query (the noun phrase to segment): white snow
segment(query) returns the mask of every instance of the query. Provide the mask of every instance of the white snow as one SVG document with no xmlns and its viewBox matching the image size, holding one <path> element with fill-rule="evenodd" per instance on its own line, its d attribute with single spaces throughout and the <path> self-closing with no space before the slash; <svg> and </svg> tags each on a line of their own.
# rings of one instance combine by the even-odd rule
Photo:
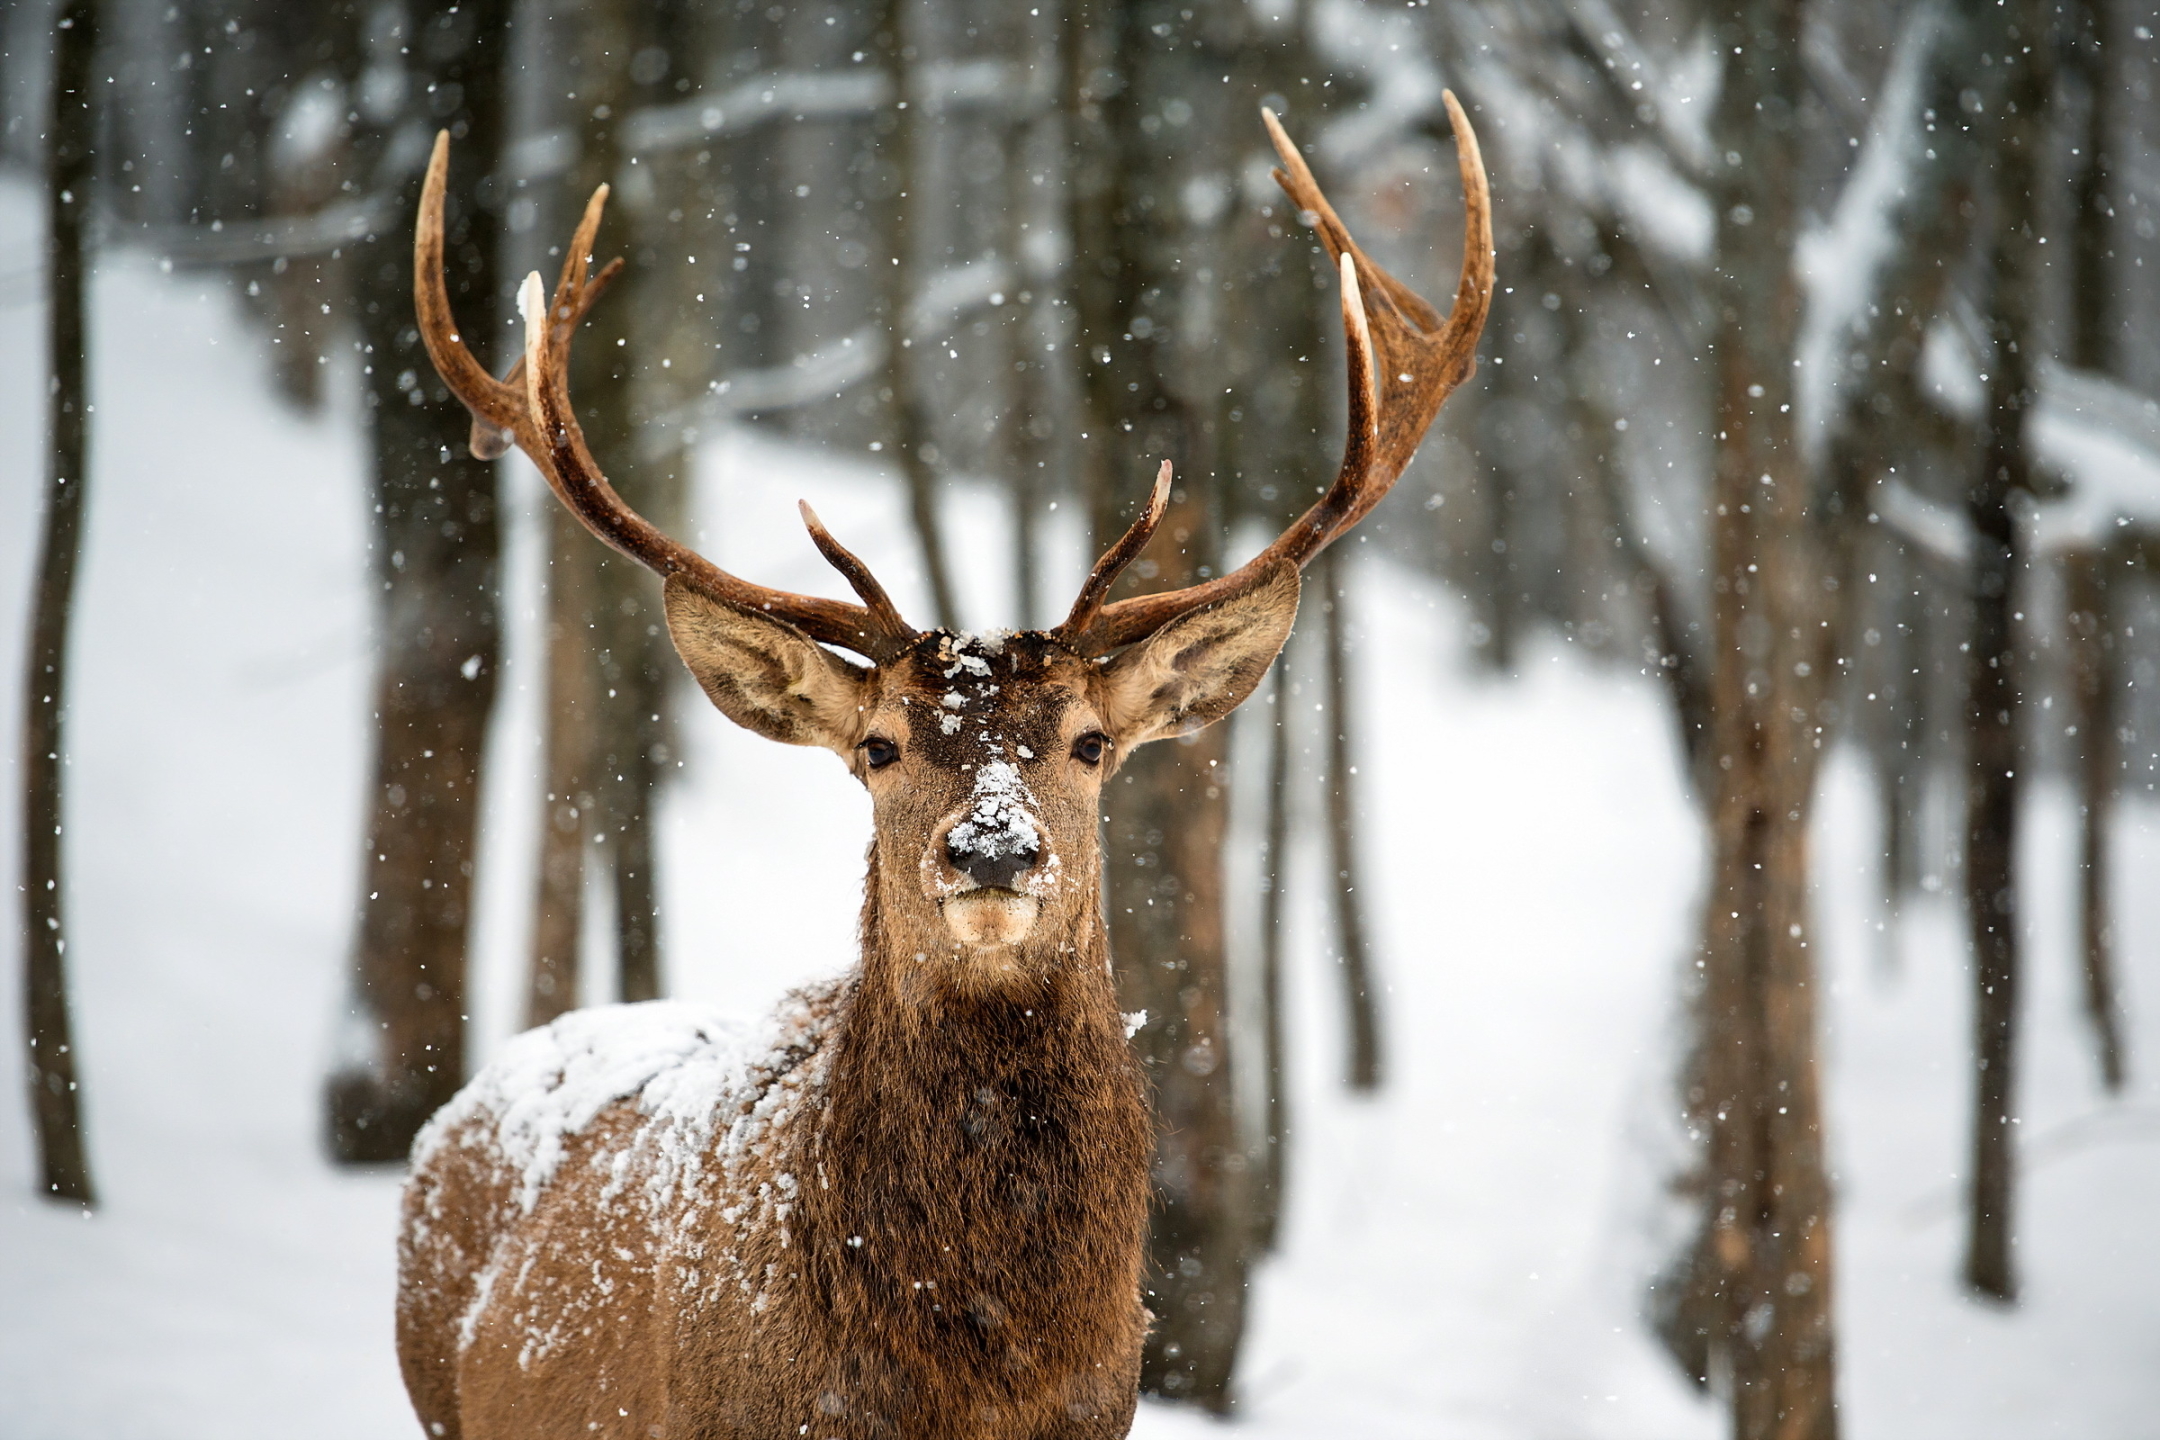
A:
<svg viewBox="0 0 2160 1440">
<path fill-rule="evenodd" d="M 1027 810 L 1034 800 L 1017 768 L 1008 762 L 992 761 L 977 766 L 972 792 L 972 804 L 966 816 L 948 832 L 948 841 L 954 848 L 992 858 L 1031 853 L 1041 848 L 1042 834 Z"/>
<path fill-rule="evenodd" d="M 1871 326 L 1881 270 L 1895 255 L 1897 208 L 1905 200 L 1915 167 L 1935 152 L 1926 148 L 1920 83 L 1944 24 L 1939 4 L 1915 4 L 1900 31 L 1879 105 L 1871 112 L 1869 133 L 1827 223 L 1803 232 L 1793 254 L 1808 297 L 1799 340 L 1795 393 L 1801 442 L 1811 456 L 1820 452 L 1845 373 L 1844 352 Z"/>
<path fill-rule="evenodd" d="M 1648 242 L 1664 254 L 1692 265 L 1709 261 L 1715 241 L 1716 218 L 1710 198 L 1678 172 L 1664 151 L 1644 144 L 1632 143 L 1613 147 L 1609 157 L 1608 197 L 1614 209 L 1640 228 Z"/>
<path fill-rule="evenodd" d="M 500 1157 L 520 1177 L 515 1202 L 529 1214 L 565 1156 L 565 1144 L 617 1101 L 634 1098 L 658 1142 L 657 1164 L 647 1178 L 653 1190 L 667 1192 L 699 1169 L 704 1160 L 741 1154 L 776 1116 L 753 1110 L 761 1081 L 784 1063 L 788 1051 L 813 1044 L 818 1031 L 813 1006 L 792 994 L 772 1015 L 751 1018 L 693 1002 L 663 1000 L 574 1011 L 541 1028 L 517 1036 L 424 1128 L 415 1146 L 416 1163 L 478 1122 Z"/>
<path fill-rule="evenodd" d="M 2035 507 L 2032 520 L 2035 545 L 2042 551 L 2109 544 L 2122 528 L 2134 526 L 2148 534 L 2160 527 L 2160 405 L 2108 377 L 2047 363 L 2039 374 L 2040 402 L 2029 420 L 2027 436 L 2040 460 L 2070 482 L 2067 495 Z"/>
<path fill-rule="evenodd" d="M 0 1103 L 0 1433 L 12 1440 L 266 1440 L 298 1433 L 329 1440 L 414 1434 L 390 1347 L 397 1176 L 334 1171 L 319 1151 L 319 1087 L 332 1053 L 355 899 L 369 690 L 365 499 L 354 415 L 299 421 L 268 400 L 267 355 L 236 326 L 225 294 L 125 255 L 106 259 L 94 298 L 97 428 L 70 745 L 73 987 L 100 1209 L 87 1219 L 30 1197 L 30 1140 L 19 1092 Z M 1464 612 L 1424 579 L 1368 562 L 1357 578 L 1374 937 L 1387 997 L 1390 1082 L 1372 1101 L 1341 1091 L 1337 976 L 1324 959 L 1325 914 L 1306 904 L 1290 916 L 1293 1165 L 1284 1252 L 1258 1272 L 1238 1428 L 1145 1405 L 1137 1436 L 1708 1440 L 1723 1428 L 1645 1339 L 1637 1303 L 1664 1215 L 1657 1190 L 1678 981 L 1691 937 L 1702 832 L 1680 784 L 1667 705 L 1654 682 L 1591 669 L 1560 644 L 1527 646 L 1520 682 L 1489 682 L 1459 661 Z M 1837 1173 L 1843 1425 L 1850 1440 L 2132 1440 L 2160 1413 L 2160 1234 L 2150 1220 L 2160 1185 L 2160 886 L 2160 808 L 2129 802 L 2115 834 L 2134 1082 L 2121 1102 L 2099 1099 L 2075 997 L 2071 801 L 2043 783 L 2022 846 L 2033 894 L 2019 1253 L 2027 1299 L 2010 1311 L 1969 1303 L 1954 1287 L 1969 1015 L 1957 914 L 1940 899 L 1911 909 L 1895 975 L 1878 965 L 1871 803 L 1859 774 L 1833 763 L 1816 832 L 1831 1156 Z M 751 1015 L 850 952 L 868 802 L 831 757 L 737 732 L 700 705 L 682 715 L 687 768 L 664 813 L 663 906 L 672 992 Z M 898 490 L 868 468 L 726 430 L 702 452 L 697 543 L 773 585 L 835 588 L 769 477 L 787 472 L 864 547 L 904 610 L 924 608 Z M 473 1010 L 479 1056 L 502 1052 L 519 1000 L 539 783 L 531 681 L 541 488 L 522 466 L 509 471 L 512 635 L 480 873 Z M 0 309 L 0 585 L 0 676 L 20 673 L 44 390 L 37 304 Z M 963 486 L 953 497 L 954 554 L 1003 556 L 1004 522 L 985 491 Z M 999 565 L 962 566 L 962 612 L 1002 620 Z M 18 184 L 0 188 L 0 241 L 31 254 L 35 206 Z M 19 986 L 0 986 L 0 1035 L 20 1035 Z M 1253 816 L 1241 810 L 1230 861 L 1249 869 Z M 19 974 L 13 923 L 0 924 L 0 974 Z M 1080 579 L 1082 547 L 1067 533 L 1057 573 Z M 1308 813 L 1292 863 L 1321 864 Z M 0 734 L 0 788 L 15 784 L 16 745 Z M 0 826 L 0 874 L 18 863 L 13 826 Z"/>
<path fill-rule="evenodd" d="M 1969 421 L 1977 420 L 1987 399 L 1972 329 L 1977 322 L 1968 312 L 1958 316 L 1937 318 L 1923 339 L 1920 373 L 1922 388 L 1945 413 Z"/>
</svg>

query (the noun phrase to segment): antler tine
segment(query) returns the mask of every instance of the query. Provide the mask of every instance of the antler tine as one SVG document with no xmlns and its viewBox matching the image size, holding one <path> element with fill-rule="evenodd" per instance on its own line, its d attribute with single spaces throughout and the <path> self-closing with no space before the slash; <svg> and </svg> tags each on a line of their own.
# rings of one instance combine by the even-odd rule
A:
<svg viewBox="0 0 2160 1440">
<path fill-rule="evenodd" d="M 831 535 L 807 501 L 798 501 L 799 510 L 814 543 L 824 557 L 840 572 L 863 602 L 873 622 L 901 648 L 905 648 L 919 632 L 905 621 L 869 567 Z"/>
<path fill-rule="evenodd" d="M 490 459 L 512 440 L 531 458 L 561 502 L 600 540 L 666 578 L 677 577 L 710 598 L 791 622 L 811 638 L 884 662 L 901 653 L 914 638 L 887 601 L 881 610 L 749 584 L 662 534 L 623 502 L 593 458 L 569 401 L 567 367 L 574 329 L 622 268 L 618 259 L 590 274 L 590 255 L 608 193 L 605 185 L 594 192 L 573 240 L 551 303 L 536 272 L 526 277 L 518 303 L 525 322 L 524 354 L 506 380 L 496 381 L 475 359 L 458 335 L 443 271 L 443 206 L 448 160 L 448 134 L 439 134 L 425 179 L 415 241 L 415 295 L 419 328 L 431 358 L 448 386 L 473 415 L 473 452 Z M 867 570 L 853 562 L 873 589 Z"/>
<path fill-rule="evenodd" d="M 589 198 L 565 255 L 553 298 L 553 317 L 558 325 L 575 325 L 580 313 L 578 302 L 586 288 L 587 276 L 597 234 L 612 187 L 604 182 L 597 186 Z M 621 267 L 619 257 L 602 270 Z"/>
<path fill-rule="evenodd" d="M 1277 540 L 1281 558 L 1301 567 L 1383 496 L 1394 475 L 1374 484 L 1375 460 L 1379 452 L 1380 402 L 1373 371 L 1373 342 L 1357 269 L 1347 253 L 1338 262 L 1345 341 L 1348 400 L 1345 448 L 1335 484 Z"/>
<path fill-rule="evenodd" d="M 527 328 L 524 379 L 532 443 L 519 431 L 519 443 L 533 459 L 559 500 L 602 542 L 667 578 L 677 577 L 710 598 L 791 622 L 814 640 L 853 650 L 877 662 L 893 659 L 913 636 L 901 637 L 862 606 L 745 583 L 659 531 L 623 501 L 594 460 L 569 402 L 567 377 L 571 327 L 553 323 L 561 309 L 548 304 L 539 274 L 531 273 L 520 292 L 520 307 Z"/>
<path fill-rule="evenodd" d="M 474 417 L 476 443 L 483 423 L 491 432 L 514 434 L 525 418 L 521 390 L 490 375 L 464 344 L 451 309 L 444 270 L 444 211 L 450 137 L 447 130 L 438 132 L 425 177 L 416 228 L 414 253 L 416 318 L 423 343 L 443 381 Z"/>
<path fill-rule="evenodd" d="M 1148 544 L 1165 513 L 1170 493 L 1173 469 L 1170 460 L 1162 461 L 1147 505 L 1122 536 L 1102 555 L 1084 583 L 1066 620 L 1050 633 L 1070 648 L 1092 628 L 1115 581 Z"/>
<path fill-rule="evenodd" d="M 1287 561 L 1301 567 L 1361 520 L 1392 489 L 1445 400 L 1475 369 L 1475 349 L 1490 307 L 1494 282 L 1488 183 L 1475 133 L 1452 91 L 1442 95 L 1453 126 L 1465 203 L 1464 254 L 1453 307 L 1443 322 L 1435 308 L 1362 253 L 1319 187 L 1295 146 L 1270 111 L 1262 116 L 1284 166 L 1274 175 L 1298 208 L 1312 214 L 1323 242 L 1342 268 L 1346 347 L 1349 357 L 1350 427 L 1341 468 L 1330 490 L 1266 549 L 1237 571 L 1181 590 L 1127 599 L 1106 606 L 1065 642 L 1080 653 L 1101 655 L 1143 637 L 1182 614 L 1238 595 Z"/>
<path fill-rule="evenodd" d="M 444 270 L 444 210 L 450 134 L 439 130 L 426 174 L 415 236 L 415 298 L 420 334 L 439 375 L 473 416 L 468 448 L 477 459 L 497 459 L 516 443 L 516 429 L 524 418 L 523 355 L 519 355 L 502 381 L 493 379 L 464 345 L 450 307 Z M 580 263 L 571 324 L 579 323 L 620 272 L 623 264 L 618 258 L 587 280 Z M 564 282 L 567 287 L 576 258 L 589 254 L 591 234 L 582 231 L 587 242 L 565 262 Z M 597 228 L 597 212 L 589 205 L 588 214 Z"/>
<path fill-rule="evenodd" d="M 470 452 L 479 460 L 499 459 L 517 440 L 512 431 L 498 428 L 475 412 L 468 441 Z M 585 282 L 568 324 L 573 330 L 622 271 L 624 262 L 617 256 Z M 525 356 L 520 352 L 501 383 L 516 390 L 521 398 L 524 391 Z"/>
</svg>

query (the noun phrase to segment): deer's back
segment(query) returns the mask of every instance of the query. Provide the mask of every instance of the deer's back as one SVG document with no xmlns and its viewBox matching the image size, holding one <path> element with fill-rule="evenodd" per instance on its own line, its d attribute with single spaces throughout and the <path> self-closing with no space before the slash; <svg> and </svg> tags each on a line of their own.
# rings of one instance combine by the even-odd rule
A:
<svg viewBox="0 0 2160 1440">
<path fill-rule="evenodd" d="M 840 981 L 790 995 L 774 1016 L 749 1023 L 700 1006 L 666 1001 L 579 1011 L 517 1038 L 432 1121 L 416 1143 L 401 1232 L 397 1342 L 408 1388 L 430 1433 L 444 1437 L 646 1435 L 652 1418 L 673 1409 L 684 1366 L 710 1373 L 715 1348 L 743 1352 L 729 1369 L 751 1386 L 770 1369 L 754 1351 L 789 1346 L 788 1324 L 759 1324 L 800 1251 L 789 1242 L 800 1184 L 792 1164 L 795 1121 L 821 1085 L 827 1038 L 845 990 Z M 749 1393 L 703 1398 L 743 1407 L 746 1433 L 762 1405 Z"/>
</svg>

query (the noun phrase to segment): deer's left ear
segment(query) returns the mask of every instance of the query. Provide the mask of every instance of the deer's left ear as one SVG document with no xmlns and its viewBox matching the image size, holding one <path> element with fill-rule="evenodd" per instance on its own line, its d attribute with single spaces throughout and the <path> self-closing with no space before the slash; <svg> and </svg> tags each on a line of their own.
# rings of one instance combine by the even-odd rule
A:
<svg viewBox="0 0 2160 1440">
<path fill-rule="evenodd" d="M 1253 692 L 1285 642 L 1296 616 L 1300 587 L 1297 567 L 1285 560 L 1262 573 L 1249 589 L 1204 609 L 1188 613 L 1118 654 L 1099 671 L 1096 702 L 1118 747 L 1128 749 L 1152 740 L 1194 732 L 1230 713 Z"/>
</svg>

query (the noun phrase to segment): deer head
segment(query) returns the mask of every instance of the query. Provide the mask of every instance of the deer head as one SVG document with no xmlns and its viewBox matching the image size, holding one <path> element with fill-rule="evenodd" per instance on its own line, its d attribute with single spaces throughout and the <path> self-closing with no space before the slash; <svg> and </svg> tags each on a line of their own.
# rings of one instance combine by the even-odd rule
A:
<svg viewBox="0 0 2160 1440">
<path fill-rule="evenodd" d="M 1349 386 L 1349 437 L 1333 487 L 1272 544 L 1238 570 L 1189 588 L 1109 602 L 1108 591 L 1163 518 L 1172 476 L 1164 463 L 1146 509 L 1092 569 L 1066 619 L 1051 630 L 972 636 L 909 626 L 873 575 L 803 506 L 812 541 L 855 590 L 859 604 L 793 594 L 742 581 L 662 534 L 624 504 L 591 456 L 567 394 L 568 350 L 578 323 L 621 267 L 588 268 L 608 187 L 592 195 L 551 298 L 534 273 L 522 288 L 525 352 L 504 380 L 488 374 L 459 340 L 443 279 L 442 220 L 449 137 L 438 136 L 426 181 L 416 241 L 416 293 L 421 333 L 439 373 L 473 416 L 473 452 L 484 457 L 521 447 L 560 499 L 599 539 L 664 577 L 666 618 L 677 651 L 715 706 L 738 724 L 777 741 L 832 749 L 871 793 L 876 817 L 870 883 L 883 952 L 921 959 L 921 984 L 997 988 L 1042 970 L 1100 929 L 1098 819 L 1102 781 L 1138 746 L 1212 724 L 1249 696 L 1286 639 L 1296 613 L 1301 567 L 1361 520 L 1394 484 L 1446 397 L 1470 374 L 1493 283 L 1486 175 L 1469 122 L 1449 94 L 1466 205 L 1464 256 L 1455 302 L 1446 320 L 1357 248 L 1272 113 L 1262 113 L 1283 165 L 1275 179 L 1313 221 L 1340 268 Z"/>
</svg>

